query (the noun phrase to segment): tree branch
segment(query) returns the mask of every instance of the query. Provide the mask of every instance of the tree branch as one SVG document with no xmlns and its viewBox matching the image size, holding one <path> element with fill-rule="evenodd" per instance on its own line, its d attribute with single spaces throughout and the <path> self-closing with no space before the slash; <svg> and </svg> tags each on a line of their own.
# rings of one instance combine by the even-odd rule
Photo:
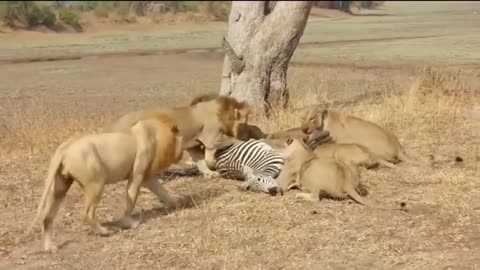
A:
<svg viewBox="0 0 480 270">
<path fill-rule="evenodd" d="M 237 56 L 235 52 L 228 42 L 225 37 L 224 37 L 222 41 L 222 46 L 224 50 L 230 61 L 232 70 L 234 73 L 239 74 L 242 72 L 245 66 L 245 63 L 241 57 Z"/>
</svg>

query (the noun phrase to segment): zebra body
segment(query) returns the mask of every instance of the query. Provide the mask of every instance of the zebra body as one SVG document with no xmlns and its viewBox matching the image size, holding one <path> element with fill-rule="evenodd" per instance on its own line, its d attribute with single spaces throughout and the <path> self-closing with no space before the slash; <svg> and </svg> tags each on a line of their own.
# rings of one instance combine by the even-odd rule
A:
<svg viewBox="0 0 480 270">
<path fill-rule="evenodd" d="M 216 159 L 216 169 L 222 177 L 227 178 L 246 181 L 244 186 L 248 189 L 257 190 L 275 195 L 278 190 L 278 184 L 275 179 L 279 174 L 285 162 L 285 156 L 275 152 L 271 146 L 263 142 L 252 139 L 236 144 L 226 149 L 219 152 Z"/>
<path fill-rule="evenodd" d="M 216 167 L 221 176 L 227 178 L 240 180 L 244 180 L 245 176 L 243 172 L 243 166 L 246 166 L 252 169 L 255 174 L 267 175 L 276 178 L 279 174 L 285 162 L 285 157 L 278 153 L 274 152 L 271 146 L 263 142 L 252 139 L 236 144 L 220 152 L 217 156 Z"/>
</svg>

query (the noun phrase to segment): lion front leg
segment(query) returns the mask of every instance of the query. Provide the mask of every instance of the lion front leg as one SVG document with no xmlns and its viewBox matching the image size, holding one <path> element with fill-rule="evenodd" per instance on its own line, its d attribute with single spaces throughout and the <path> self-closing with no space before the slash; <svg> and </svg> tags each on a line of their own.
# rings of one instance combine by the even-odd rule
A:
<svg viewBox="0 0 480 270">
<path fill-rule="evenodd" d="M 316 197 L 314 193 L 302 192 L 298 193 L 294 196 L 298 199 L 300 199 L 302 200 L 314 202 L 317 201 Z"/>
<path fill-rule="evenodd" d="M 221 175 L 217 172 L 210 169 L 209 168 L 205 159 L 205 152 L 198 149 L 193 148 L 191 149 L 186 149 L 186 150 L 190 156 L 193 163 L 195 163 L 201 174 L 206 178 L 219 178 Z"/>
<path fill-rule="evenodd" d="M 135 220 L 132 216 L 133 209 L 134 209 L 143 180 L 143 174 L 137 174 L 132 177 L 133 178 L 128 180 L 126 194 L 126 207 L 123 216 L 120 221 L 120 224 L 125 228 L 136 228 L 140 224 L 140 220 Z"/>
<path fill-rule="evenodd" d="M 143 186 L 150 190 L 153 194 L 155 194 L 159 201 L 166 205 L 169 208 L 174 208 L 177 206 L 177 202 L 169 193 L 162 184 L 157 181 L 156 179 L 152 178 L 143 183 Z"/>
<path fill-rule="evenodd" d="M 295 180 L 294 175 L 295 177 L 295 171 L 288 167 L 287 164 L 285 164 L 282 169 L 279 175 L 276 179 L 281 191 L 284 192 L 288 191 L 289 188 L 293 185 Z"/>
<path fill-rule="evenodd" d="M 211 170 L 208 166 L 206 160 L 200 160 L 196 162 L 198 168 L 202 175 L 206 178 L 219 178 L 220 176 L 220 174 L 216 171 Z"/>
</svg>

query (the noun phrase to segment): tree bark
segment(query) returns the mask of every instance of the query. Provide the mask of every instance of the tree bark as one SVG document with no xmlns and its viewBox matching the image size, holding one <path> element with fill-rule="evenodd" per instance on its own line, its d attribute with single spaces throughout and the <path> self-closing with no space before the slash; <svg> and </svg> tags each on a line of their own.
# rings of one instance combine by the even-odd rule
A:
<svg viewBox="0 0 480 270">
<path fill-rule="evenodd" d="M 280 105 L 286 106 L 288 102 L 287 73 L 289 62 L 303 34 L 313 2 L 309 1 L 233 1 L 229 17 L 229 27 L 227 36 L 223 43 L 226 55 L 224 61 L 220 94 L 232 96 L 242 101 L 247 101 L 251 106 L 264 109 L 268 115 L 272 109 Z"/>
</svg>

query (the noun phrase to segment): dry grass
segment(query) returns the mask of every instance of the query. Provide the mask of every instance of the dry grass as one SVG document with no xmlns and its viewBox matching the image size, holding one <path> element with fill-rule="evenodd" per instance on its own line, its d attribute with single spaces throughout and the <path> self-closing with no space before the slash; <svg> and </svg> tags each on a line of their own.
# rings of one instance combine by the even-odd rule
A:
<svg viewBox="0 0 480 270">
<path fill-rule="evenodd" d="M 0 203 L 5 206 L 1 211 L 0 232 L 5 259 L 23 269 L 31 268 L 40 269 L 126 269 L 167 267 L 173 269 L 315 269 L 321 264 L 324 268 L 439 269 L 450 265 L 453 269 L 474 269 L 480 263 L 474 256 L 480 249 L 480 241 L 477 236 L 479 221 L 474 208 L 478 206 L 478 170 L 475 115 L 480 98 L 471 86 L 472 77 L 455 69 L 430 67 L 409 72 L 377 69 L 361 70 L 352 65 L 333 68 L 298 67 L 291 70 L 290 81 L 293 93 L 293 108 L 299 108 L 322 100 L 329 106 L 375 121 L 393 130 L 407 147 L 424 154 L 439 153 L 451 157 L 458 154 L 465 160 L 463 165 L 442 167 L 425 171 L 415 168 L 407 168 L 400 173 L 385 168 L 373 171 L 364 171 L 362 179 L 369 188 L 372 196 L 387 203 L 406 200 L 411 212 L 399 213 L 370 209 L 349 201 L 323 201 L 319 204 L 294 200 L 294 191 L 280 197 L 238 191 L 238 182 L 224 179 L 205 180 L 200 177 L 176 179 L 165 184 L 173 193 L 191 197 L 195 202 L 184 209 L 169 213 L 160 207 L 151 193 L 142 192 L 137 208 L 145 221 L 138 229 L 121 231 L 107 238 L 90 235 L 82 222 L 83 194 L 77 185 L 71 189 L 55 223 L 55 240 L 65 244 L 57 255 L 41 254 L 38 234 L 33 241 L 14 246 L 14 237 L 25 229 L 36 208 L 50 156 L 61 141 L 74 134 L 94 131 L 114 116 L 131 109 L 151 106 L 160 100 L 162 104 L 185 104 L 192 98 L 176 94 L 170 96 L 149 84 L 158 82 L 158 73 L 166 86 L 174 81 L 177 89 L 189 88 L 195 90 L 192 95 L 208 91 L 211 80 L 218 80 L 215 70 L 219 70 L 222 61 L 203 61 L 203 72 L 196 74 L 195 62 L 176 56 L 171 58 L 161 56 L 151 63 L 136 56 L 126 61 L 140 72 L 154 66 L 159 72 L 152 78 L 127 68 L 134 80 L 128 85 L 107 85 L 108 93 L 94 101 L 89 99 L 91 92 L 63 96 L 61 91 L 74 81 L 69 77 L 48 81 L 47 76 L 32 85 L 23 85 L 22 94 L 3 98 L 1 112 L 7 130 L 1 143 L 3 151 Z M 107 187 L 98 211 L 98 219 L 110 222 L 119 215 L 123 204 L 123 184 Z M 93 67 L 90 62 L 82 63 L 91 67 L 92 74 L 83 74 L 87 87 L 94 89 L 98 85 L 105 85 L 103 66 L 116 78 L 123 77 L 122 60 L 101 60 Z M 267 130 L 293 127 L 299 123 L 300 110 L 279 111 L 273 122 L 259 119 L 252 120 Z M 170 73 L 161 71 L 164 66 L 199 77 L 196 81 L 181 81 L 182 75 L 172 79 Z M 28 77 L 46 64 L 36 63 L 19 67 Z M 41 96 L 34 96 L 33 88 L 45 84 L 51 85 L 50 92 Z M 125 92 L 127 88 L 137 88 L 137 97 L 133 99 Z M 340 73 L 348 80 L 340 81 L 333 75 Z M 82 60 L 75 66 L 81 71 Z"/>
<path fill-rule="evenodd" d="M 83 194 L 78 184 L 72 187 L 56 219 L 54 230 L 56 242 L 63 245 L 57 255 L 40 253 L 39 235 L 15 246 L 15 237 L 24 231 L 36 209 L 50 157 L 60 142 L 75 134 L 94 132 L 114 117 L 139 108 L 187 104 L 193 96 L 218 89 L 222 60 L 217 54 L 191 52 L 177 55 L 115 56 L 48 62 L 0 64 L 0 187 L 0 267 L 11 264 L 18 269 L 272 269 L 480 269 L 479 207 L 480 189 L 479 146 L 480 124 L 480 81 L 478 64 L 458 66 L 458 62 L 473 62 L 477 54 L 475 45 L 473 3 L 391 3 L 387 5 L 403 7 L 391 16 L 357 16 L 337 21 L 311 21 L 302 39 L 303 42 L 331 41 L 337 43 L 304 46 L 297 51 L 288 74 L 294 109 L 278 112 L 274 120 L 256 119 L 251 121 L 270 131 L 298 126 L 303 106 L 319 103 L 372 120 L 394 131 L 406 147 L 423 155 L 435 154 L 447 157 L 463 156 L 464 164 L 448 164 L 429 171 L 407 166 L 400 172 L 384 168 L 362 172 L 362 179 L 375 199 L 388 203 L 407 201 L 410 212 L 402 213 L 370 209 L 349 201 L 302 202 L 295 199 L 293 190 L 280 197 L 239 191 L 237 181 L 196 177 L 177 178 L 164 184 L 172 193 L 191 197 L 194 203 L 168 214 L 150 193 L 143 191 L 136 208 L 143 219 L 142 226 L 133 230 L 120 230 L 110 237 L 98 237 L 90 234 L 83 222 Z M 45 35 L 30 37 L 3 35 L 0 51 L 2 58 L 18 55 L 27 56 L 129 50 L 136 48 L 146 49 L 217 46 L 225 25 L 182 27 L 172 26 L 153 33 L 137 32 L 119 32 L 78 35 Z M 111 221 L 120 216 L 124 205 L 124 183 L 107 187 L 97 212 L 98 220 Z M 430 35 L 448 35 L 438 38 L 385 40 L 405 33 L 415 36 Z M 449 66 L 432 64 L 433 55 L 448 60 Z M 126 28 L 136 30 L 137 24 L 129 24 Z"/>
<path fill-rule="evenodd" d="M 9 103 L 2 107 L 2 115 L 8 116 L 8 120 L 2 122 L 5 134 L 0 146 L 5 150 L 4 154 L 11 155 L 20 152 L 26 152 L 30 154 L 38 154 L 39 151 L 58 146 L 59 142 L 64 140 L 71 135 L 89 131 L 94 131 L 99 125 L 103 119 L 93 120 L 88 117 L 85 112 L 77 112 L 67 111 L 59 112 L 50 108 L 41 101 L 24 100 L 22 101 Z"/>
</svg>

